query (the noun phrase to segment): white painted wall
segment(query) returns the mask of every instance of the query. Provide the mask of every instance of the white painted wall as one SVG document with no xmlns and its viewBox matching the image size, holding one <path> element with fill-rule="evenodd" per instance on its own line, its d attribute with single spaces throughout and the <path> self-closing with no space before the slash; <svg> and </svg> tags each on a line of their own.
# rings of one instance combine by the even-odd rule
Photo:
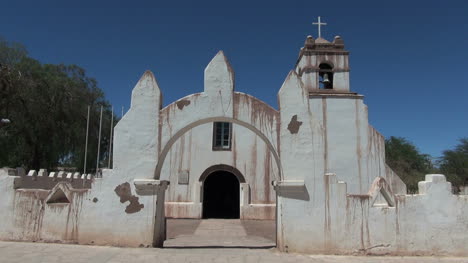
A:
<svg viewBox="0 0 468 263">
<path fill-rule="evenodd" d="M 310 247 L 315 247 L 317 252 L 321 249 L 327 253 L 357 252 L 378 254 L 413 255 L 433 254 L 440 255 L 467 255 L 466 245 L 468 226 L 466 222 L 468 215 L 468 196 L 452 195 L 450 183 L 447 183 L 443 175 L 426 175 L 426 179 L 419 186 L 419 194 L 413 195 L 398 195 L 394 197 L 396 202 L 395 207 L 373 205 L 368 197 L 348 195 L 343 191 L 338 191 L 339 188 L 344 189 L 346 183 L 330 183 L 330 192 L 336 193 L 331 197 L 336 200 L 330 202 L 334 217 L 342 218 L 342 220 L 334 222 L 330 227 L 334 233 L 332 245 L 328 247 L 315 243 Z"/>
<path fill-rule="evenodd" d="M 160 100 L 160 92 L 152 72 L 145 72 L 133 90 L 131 108 L 117 125 L 115 129 L 114 154 L 114 170 L 103 170 L 103 178 L 93 179 L 92 189 L 81 192 L 70 192 L 71 204 L 59 206 L 46 204 L 46 198 L 55 191 L 14 189 L 14 177 L 4 174 L 0 174 L 0 185 L 3 189 L 0 194 L 0 210 L 9 212 L 0 213 L 0 239 L 9 240 L 57 241 L 85 244 L 128 246 L 151 245 L 153 238 L 153 228 L 157 196 L 137 196 L 133 184 L 135 178 L 152 177 L 157 159 L 158 143 L 156 139 Z M 129 183 L 131 194 L 138 198 L 138 203 L 144 207 L 139 212 L 129 213 L 125 211 L 130 202 L 121 203 L 119 197 L 115 191 L 116 187 L 124 183 Z"/>
<path fill-rule="evenodd" d="M 468 240 L 467 230 L 468 226 L 468 199 L 464 196 L 451 196 L 450 187 L 443 176 L 430 175 L 420 184 L 420 195 L 406 195 L 406 188 L 399 178 L 385 163 L 384 138 L 368 123 L 367 108 L 362 101 L 362 96 L 350 94 L 309 94 L 294 72 L 289 74 L 279 93 L 279 99 L 281 111 L 280 144 L 284 180 L 296 181 L 304 180 L 304 186 L 290 187 L 278 187 L 278 211 L 281 216 L 278 220 L 278 246 L 282 251 L 316 253 L 381 253 L 418 255 L 427 254 L 468 255 L 465 244 Z M 374 204 L 372 198 L 374 178 L 383 177 L 390 191 L 401 195 L 390 194 L 396 207 L 389 207 L 382 196 L 377 196 Z M 297 133 L 291 133 L 288 127 L 293 122 L 291 116 L 297 116 L 297 121 L 302 122 Z M 329 177 L 324 174 L 332 172 L 337 174 Z"/>
<path fill-rule="evenodd" d="M 140 212 L 129 214 L 124 211 L 130 202 L 120 203 L 119 198 L 114 191 L 115 187 L 124 182 L 118 175 L 111 174 L 109 170 L 104 170 L 102 179 L 95 179 L 91 190 L 64 191 L 70 198 L 70 204 L 46 204 L 47 198 L 55 190 L 23 189 L 13 189 L 15 176 L 9 176 L 4 172 L 0 172 L 0 185 L 2 189 L 0 207 L 4 211 L 9 211 L 0 214 L 0 238 L 4 240 L 24 240 L 88 244 L 127 246 L 152 245 L 152 228 L 154 213 L 154 197 L 139 196 L 139 203 L 145 206 Z M 131 193 L 135 195 L 135 190 Z"/>
<path fill-rule="evenodd" d="M 339 179 L 348 182 L 348 191 L 355 194 L 366 193 L 374 179 L 379 176 L 386 178 L 385 151 L 384 137 L 377 132 L 368 122 L 367 106 L 363 102 L 363 97 L 360 95 L 346 95 L 325 94 L 321 95 L 311 95 L 309 101 L 311 115 L 315 116 L 316 124 L 323 128 L 323 134 L 322 138 L 324 147 L 324 173 L 336 173 Z"/>
<path fill-rule="evenodd" d="M 155 78 L 151 72 L 145 72 L 133 90 L 131 107 L 115 128 L 114 147 L 114 170 L 104 170 L 102 178 L 93 179 L 92 189 L 81 191 L 72 189 L 66 193 L 70 196 L 70 204 L 60 206 L 46 204 L 47 197 L 56 190 L 24 189 L 14 190 L 14 176 L 3 173 L 1 177 L 0 209 L 7 212 L 0 214 L 0 238 L 10 240 L 56 241 L 90 244 L 129 246 L 151 245 L 155 236 L 162 237 L 165 230 L 162 221 L 154 218 L 164 219 L 163 210 L 156 210 L 161 197 L 157 190 L 153 192 L 137 194 L 134 182 L 138 179 L 159 179 L 158 162 L 161 168 L 167 159 L 163 154 L 176 151 L 172 144 L 185 137 L 185 133 L 193 128 L 195 136 L 202 136 L 196 132 L 200 118 L 207 123 L 213 121 L 232 121 L 239 125 L 234 128 L 240 132 L 235 138 L 246 136 L 251 142 L 259 139 L 256 157 L 264 162 L 272 156 L 265 153 L 266 144 L 275 157 L 270 159 L 268 167 L 274 164 L 270 176 L 278 176 L 279 159 L 276 149 L 278 144 L 276 130 L 278 119 L 277 112 L 266 104 L 248 95 L 233 92 L 233 73 L 223 53 L 219 52 L 205 70 L 205 92 L 184 98 L 191 102 L 180 109 L 176 102 L 161 110 L 161 94 Z M 255 188 L 260 177 L 256 176 L 248 179 L 249 185 L 243 184 L 243 211 L 246 218 L 253 215 L 259 209 L 252 209 L 248 201 L 250 184 Z M 127 200 L 121 202 L 116 190 L 124 184 L 128 185 L 129 196 L 141 209 L 127 211 L 131 201 Z M 252 206 L 256 206 L 267 193 L 259 191 L 254 194 Z M 245 170 L 252 175 L 254 171 L 261 173 L 261 169 L 254 166 L 244 166 Z M 226 154 L 217 162 L 231 162 L 235 158 Z M 248 157 L 238 156 L 237 167 L 245 164 Z M 240 142 L 236 147 L 243 151 L 248 146 Z M 274 207 L 263 204 L 270 211 L 274 211 Z M 166 173 L 162 179 L 169 179 L 170 173 Z M 271 202 L 271 191 L 266 199 Z M 189 197 L 197 196 L 195 190 Z M 194 169 L 203 169 L 195 165 Z M 169 167 L 173 165 L 169 159 Z M 151 182 L 149 188 L 153 188 Z M 194 148 L 199 147 L 196 143 Z"/>
<path fill-rule="evenodd" d="M 232 146 L 230 151 L 212 151 L 212 145 L 213 123 L 206 123 L 191 129 L 176 141 L 164 162 L 162 173 L 169 178 L 170 184 L 166 198 L 166 216 L 176 218 L 201 218 L 202 213 L 201 208 L 202 183 L 199 178 L 205 170 L 212 166 L 220 164 L 228 165 L 236 168 L 242 173 L 248 186 L 247 191 L 248 196 L 247 205 L 241 206 L 241 218 L 248 219 L 275 219 L 275 194 L 271 182 L 279 176 L 278 169 L 273 156 L 264 141 L 252 131 L 242 126 L 233 124 L 232 131 Z M 178 175 L 183 171 L 189 171 L 189 185 L 178 184 Z"/>
</svg>

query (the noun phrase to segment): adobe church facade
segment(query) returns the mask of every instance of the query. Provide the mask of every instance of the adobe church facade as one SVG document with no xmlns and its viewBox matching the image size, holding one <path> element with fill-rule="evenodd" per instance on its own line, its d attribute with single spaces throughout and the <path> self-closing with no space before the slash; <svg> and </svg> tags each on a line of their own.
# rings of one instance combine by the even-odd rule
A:
<svg viewBox="0 0 468 263">
<path fill-rule="evenodd" d="M 338 37 L 331 43 L 322 38 L 315 40 L 309 36 L 300 52 L 294 72 L 287 77 L 300 79 L 302 95 L 309 101 L 305 102 L 292 98 L 287 86 L 280 90 L 279 98 L 280 110 L 278 111 L 255 98 L 234 90 L 234 73 L 223 54 L 219 52 L 207 69 L 207 74 L 213 69 L 224 70 L 225 79 L 222 85 L 212 89 L 209 82 L 205 79 L 205 92 L 191 95 L 181 99 L 161 110 L 159 128 L 173 140 L 169 145 L 167 153 L 163 150 L 158 163 L 162 167 L 155 172 L 170 183 L 166 196 L 166 216 L 173 218 L 203 218 L 205 213 L 210 209 L 210 199 L 203 200 L 204 196 L 210 193 L 210 185 L 204 181 L 210 173 L 223 171 L 233 173 L 240 183 L 240 190 L 235 204 L 223 203 L 224 199 L 232 200 L 232 198 L 219 196 L 213 198 L 220 201 L 214 204 L 219 213 L 233 206 L 239 207 L 239 214 L 231 216 L 243 219 L 275 219 L 276 201 L 273 181 L 280 182 L 282 166 L 287 165 L 281 159 L 281 148 L 285 148 L 297 155 L 299 148 L 289 148 L 303 131 L 317 135 L 315 146 L 310 139 L 297 144 L 303 144 L 303 155 L 295 157 L 304 160 L 301 166 L 319 159 L 323 166 L 321 173 L 331 172 L 342 175 L 341 179 L 347 182 L 350 193 L 360 194 L 367 192 L 377 174 L 392 184 L 392 188 L 395 193 L 406 193 L 405 184 L 385 165 L 384 148 L 384 138 L 372 127 L 368 124 L 367 109 L 363 102 L 363 96 L 350 91 L 348 53 L 344 48 L 344 41 Z M 213 112 L 214 116 L 206 115 L 192 118 L 193 108 L 203 103 L 214 108 L 220 106 L 222 112 Z M 179 135 L 172 131 L 174 123 L 183 122 L 188 128 Z M 198 98 L 211 94 L 219 97 L 216 101 Z M 290 141 L 282 146 L 281 141 Z M 222 192 L 228 191 L 225 184 Z M 305 127 L 310 121 L 313 126 Z M 286 129 L 281 131 L 281 123 Z M 318 169 L 317 164 L 310 169 Z M 243 121 L 237 123 L 231 119 Z"/>
<path fill-rule="evenodd" d="M 26 176 L 19 170 L 4 170 L 0 177 L 0 238 L 8 240 L 62 241 L 89 244 L 128 246 L 150 245 L 162 247 L 165 239 L 165 218 L 207 218 L 216 217 L 267 220 L 276 220 L 277 247 L 282 251 L 314 253 L 336 253 L 435 254 L 468 255 L 468 196 L 452 195 L 450 184 L 443 175 L 427 175 L 425 181 L 419 182 L 419 194 L 407 196 L 405 183 L 386 165 L 384 138 L 368 122 L 368 113 L 363 96 L 352 91 L 349 82 L 349 55 L 340 36 L 330 42 L 322 38 L 315 39 L 309 36 L 300 52 L 295 67 L 287 76 L 278 93 L 278 110 L 252 96 L 235 91 L 234 72 L 223 52 L 219 52 L 206 67 L 203 92 L 189 95 L 163 108 L 161 91 L 153 74 L 146 71 L 133 90 L 130 109 L 115 127 L 113 169 L 104 169 L 102 179 L 84 175 L 30 171 Z"/>
</svg>

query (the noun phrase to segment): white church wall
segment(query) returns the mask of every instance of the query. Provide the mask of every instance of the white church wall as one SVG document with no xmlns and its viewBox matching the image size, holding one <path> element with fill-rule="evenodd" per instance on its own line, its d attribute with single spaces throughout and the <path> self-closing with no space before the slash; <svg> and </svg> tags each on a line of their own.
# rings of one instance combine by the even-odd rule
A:
<svg viewBox="0 0 468 263">
<path fill-rule="evenodd" d="M 160 125 L 160 137 L 161 149 L 158 163 L 156 167 L 155 177 L 158 179 L 166 179 L 167 175 L 161 174 L 162 166 L 168 153 L 172 148 L 175 141 L 189 130 L 199 125 L 216 121 L 232 122 L 248 128 L 259 136 L 268 146 L 274 154 L 276 165 L 280 167 L 279 156 L 275 153 L 277 152 L 278 138 L 276 130 L 278 121 L 277 118 L 278 113 L 272 108 L 266 104 L 248 95 L 234 91 L 234 74 L 227 60 L 222 52 L 219 52 L 212 60 L 205 70 L 205 90 L 200 93 L 191 95 L 181 99 L 161 110 L 160 115 L 161 120 Z"/>
<path fill-rule="evenodd" d="M 419 183 L 419 193 L 415 195 L 395 195 L 395 207 L 373 205 L 370 199 L 365 196 L 347 195 L 346 224 L 336 226 L 346 234 L 344 242 L 337 242 L 337 250 L 343 250 L 377 254 L 414 255 L 426 255 L 430 254 L 445 255 L 467 255 L 466 246 L 466 233 L 468 229 L 466 222 L 468 215 L 468 198 L 451 194 L 451 184 L 446 181 L 444 175 L 426 175 L 425 181 Z"/>
<path fill-rule="evenodd" d="M 278 202 L 277 237 L 277 244 L 280 250 L 285 251 L 297 248 L 299 252 L 302 246 L 309 243 L 312 238 L 322 240 L 323 235 L 316 232 L 315 225 L 323 225 L 321 218 L 315 216 L 323 214 L 319 211 L 323 206 L 322 189 L 324 184 L 323 179 L 318 176 L 324 172 L 324 130 L 316 115 L 310 113 L 309 107 L 308 92 L 303 86 L 300 79 L 295 72 L 290 72 L 278 93 L 281 121 L 280 128 L 280 152 L 283 170 L 283 181 L 290 182 L 291 186 L 277 186 Z M 293 182 L 303 182 L 302 185 L 298 183 Z"/>
<path fill-rule="evenodd" d="M 155 215 L 156 196 L 137 196 L 133 183 L 134 178 L 152 178 L 157 160 L 158 144 L 156 137 L 161 95 L 155 79 L 151 72 L 145 72 L 133 90 L 131 107 L 120 122 L 115 126 L 114 149 L 114 170 L 103 170 L 103 177 L 91 179 L 92 189 L 85 189 L 73 184 L 75 177 L 70 174 L 63 181 L 64 186 L 71 185 L 77 189 L 66 190 L 71 200 L 69 204 L 47 204 L 47 197 L 56 190 L 58 177 L 67 176 L 60 173 L 42 173 L 38 174 L 33 172 L 40 178 L 26 181 L 31 183 L 30 188 L 16 185 L 14 181 L 21 182 L 22 178 L 18 176 L 1 176 L 2 186 L 0 207 L 9 213 L 1 213 L 0 238 L 10 240 L 26 240 L 88 244 L 112 245 L 127 246 L 151 245 L 153 240 L 153 219 Z M 45 187 L 45 185 L 56 185 L 52 189 Z"/>
<path fill-rule="evenodd" d="M 367 108 L 359 97 L 353 96 L 337 98 L 329 95 L 309 99 L 294 75 L 289 74 L 279 93 L 280 111 L 282 121 L 280 129 L 281 155 L 285 184 L 277 187 L 278 195 L 278 238 L 278 247 L 283 251 L 317 253 L 338 253 L 343 254 L 360 253 L 407 254 L 412 255 L 433 253 L 467 255 L 461 244 L 466 243 L 466 230 L 466 207 L 468 203 L 464 197 L 451 195 L 449 186 L 441 176 L 428 176 L 420 188 L 427 184 L 432 186 L 432 192 L 421 190 L 419 195 L 400 195 L 394 196 L 393 191 L 399 194 L 406 194 L 406 187 L 401 180 L 385 163 L 384 138 L 367 121 Z M 390 206 L 374 184 L 374 179 L 380 176 L 385 182 L 389 197 L 394 205 Z M 299 129 L 293 134 L 288 130 L 294 122 L 290 116 L 297 116 L 296 121 L 302 122 Z M 303 181 L 303 185 L 287 186 L 288 181 Z M 429 217 L 440 218 L 439 222 L 435 222 Z M 340 173 L 336 175 L 326 175 L 327 172 Z M 454 234 L 459 228 L 461 232 Z"/>
<path fill-rule="evenodd" d="M 368 123 L 368 111 L 367 107 L 363 102 L 363 97 L 359 95 L 320 95 L 314 94 L 310 96 L 310 105 L 311 115 L 315 116 L 325 132 L 323 138 L 325 147 L 324 156 L 325 173 L 336 173 L 339 179 L 348 182 L 348 192 L 355 194 L 365 193 L 371 184 L 376 177 L 380 176 L 389 180 L 395 189 L 394 193 L 406 194 L 406 187 L 399 177 L 385 164 L 385 144 L 384 137 Z"/>
<path fill-rule="evenodd" d="M 1 213 L 0 240 L 18 240 L 106 245 L 129 246 L 151 246 L 153 237 L 153 229 L 154 207 L 156 198 L 152 196 L 136 196 L 135 190 L 131 190 L 131 183 L 117 195 L 117 187 L 122 184 L 121 178 L 113 174 L 111 170 L 103 170 L 103 178 L 92 179 L 92 189 L 70 187 L 77 178 L 69 178 L 62 180 L 52 189 L 22 188 L 14 189 L 20 182 L 21 176 L 9 176 L 4 173 L 0 175 L 0 186 L 2 187 L 0 207 L 9 213 Z M 48 197 L 61 187 L 64 191 L 70 203 L 48 203 Z M 46 174 L 44 179 L 55 180 Z M 125 197 L 125 202 L 120 201 L 121 197 Z M 41 177 L 36 180 L 45 182 Z"/>
<path fill-rule="evenodd" d="M 241 219 L 275 219 L 275 195 L 271 182 L 279 176 L 277 165 L 268 147 L 260 137 L 250 130 L 242 126 L 233 124 L 232 129 L 232 141 L 231 150 L 217 151 L 212 149 L 213 123 L 206 123 L 191 129 L 177 140 L 169 152 L 162 169 L 162 174 L 169 175 L 170 184 L 166 198 L 166 216 L 177 218 L 201 218 L 202 211 L 201 196 L 202 195 L 200 177 L 206 169 L 212 166 L 222 164 L 237 168 L 244 177 L 248 186 L 248 205 L 241 208 Z M 189 184 L 179 184 L 178 179 L 180 172 L 189 172 Z"/>
<path fill-rule="evenodd" d="M 450 183 L 446 182 L 444 175 L 426 175 L 425 181 L 420 182 L 419 193 L 415 195 L 402 195 L 390 196 L 394 203 L 393 207 L 388 204 L 382 196 L 373 199 L 370 191 L 366 194 L 349 194 L 346 189 L 346 183 L 336 180 L 336 174 L 324 175 L 325 186 L 320 202 L 315 201 L 308 204 L 313 209 L 306 209 L 304 213 L 300 213 L 296 210 L 291 211 L 287 208 L 282 210 L 283 214 L 282 222 L 288 226 L 283 228 L 284 239 L 281 244 L 284 251 L 313 253 L 336 254 L 373 254 L 396 255 L 447 255 L 468 256 L 466 248 L 468 226 L 465 221 L 468 216 L 468 197 L 461 195 L 452 195 Z M 292 200 L 286 200 L 282 197 L 282 205 Z M 293 223 L 293 218 L 300 218 Z M 295 212 L 291 217 L 286 216 Z"/>
<path fill-rule="evenodd" d="M 349 72 L 337 72 L 333 75 L 334 83 L 334 89 L 339 90 L 345 91 L 349 91 L 350 90 L 349 81 Z"/>
<path fill-rule="evenodd" d="M 365 193 L 375 177 L 383 174 L 374 163 L 374 156 L 379 154 L 372 146 L 371 142 L 373 141 L 369 136 L 366 108 L 362 101 L 362 96 L 330 96 L 326 95 L 320 96 L 310 96 L 310 102 L 311 114 L 317 116 L 318 121 L 323 127 L 325 133 L 323 137 L 325 147 L 324 154 L 325 170 L 323 174 L 329 172 L 339 174 L 339 180 L 343 180 L 348 182 L 348 190 L 352 193 Z M 383 167 L 383 160 L 381 160 Z"/>
<path fill-rule="evenodd" d="M 223 164 L 237 168 L 244 176 L 249 186 L 250 196 L 250 204 L 241 206 L 241 218 L 264 219 L 273 219 L 275 208 L 274 194 L 271 188 L 271 181 L 280 177 L 281 166 L 278 153 L 278 112 L 266 104 L 249 95 L 234 91 L 234 74 L 228 62 L 223 53 L 219 52 L 209 64 L 205 70 L 205 88 L 203 92 L 185 97 L 162 109 L 160 113 L 160 138 L 161 148 L 155 175 L 156 179 L 162 179 L 171 181 L 166 208 L 169 217 L 201 218 L 201 205 L 202 185 L 197 178 L 208 168 L 214 165 Z M 233 122 L 232 151 L 212 151 L 212 122 Z M 176 185 L 178 174 L 188 172 L 190 178 L 188 185 Z"/>
<path fill-rule="evenodd" d="M 322 174 L 329 172 L 346 175 L 351 177 L 358 178 L 358 158 L 355 138 L 357 138 L 359 129 L 356 119 L 356 110 L 355 103 L 353 98 L 333 98 L 319 96 L 310 98 L 310 102 L 311 114 L 315 114 L 324 131 L 323 142 L 325 146 L 324 151 L 324 161 L 325 169 Z M 356 186 L 351 188 L 359 190 L 359 181 L 356 181 Z M 355 140 L 350 140 L 352 138 Z"/>
<path fill-rule="evenodd" d="M 167 160 L 160 156 L 165 146 L 170 150 L 172 146 L 170 140 L 177 141 L 180 135 L 198 125 L 201 118 L 211 116 L 246 126 L 251 133 L 255 132 L 256 136 L 251 138 L 262 139 L 258 146 L 267 145 L 275 157 L 275 166 L 269 176 L 279 176 L 279 158 L 276 151 L 278 137 L 275 128 L 278 122 L 277 112 L 269 106 L 258 100 L 245 94 L 233 92 L 233 72 L 221 51 L 206 68 L 205 92 L 190 96 L 188 103 L 183 99 L 161 110 L 161 93 L 152 73 L 146 72 L 133 90 L 131 107 L 115 128 L 114 147 L 114 170 L 104 170 L 102 178 L 91 179 L 90 189 L 77 188 L 72 175 L 63 182 L 58 184 L 53 177 L 47 178 L 49 188 L 29 180 L 32 184 L 30 190 L 15 185 L 15 176 L 4 176 L 5 184 L 1 184 L 6 190 L 0 193 L 3 209 L 14 212 L 1 214 L 2 221 L 0 235 L 1 239 L 70 242 L 84 244 L 94 244 L 128 246 L 150 245 L 157 236 L 159 246 L 164 236 L 164 209 L 156 211 L 159 198 L 165 199 L 160 191 L 154 191 L 149 196 L 142 192 L 137 195 L 135 185 L 137 179 L 150 179 L 158 176 L 158 160 Z M 271 204 L 263 204 L 255 198 L 262 199 L 261 191 L 253 195 L 253 202 L 247 206 L 243 202 L 244 217 L 254 216 L 262 208 L 263 214 L 269 217 L 273 214 L 274 208 Z M 71 201 L 62 208 L 55 204 L 51 205 L 46 203 L 46 197 L 54 192 L 59 184 L 65 187 Z M 194 187 L 189 196 L 195 201 L 200 195 L 200 187 Z M 257 159 L 266 163 L 264 149 L 257 149 Z M 251 104 L 252 108 L 235 109 L 234 105 L 244 107 Z M 216 162 L 222 162 L 234 158 L 226 156 Z M 260 172 L 253 166 L 244 168 L 254 172 Z M 18 218 L 24 218 L 28 219 L 18 224 Z M 257 181 L 253 180 L 251 184 L 256 187 Z M 43 178 L 46 173 L 41 172 L 39 177 Z M 248 157 L 241 156 L 238 160 L 243 160 Z M 242 147 L 242 142 L 236 147 Z M 243 189 L 243 196 L 247 196 Z M 271 192 L 267 195 L 271 198 Z"/>
<path fill-rule="evenodd" d="M 119 171 L 118 174 L 128 178 L 134 178 L 136 174 L 141 177 L 152 178 L 158 157 L 159 145 L 158 135 L 159 112 L 162 102 L 160 89 L 153 74 L 147 70 L 141 78 L 135 87 L 132 92 L 131 106 L 129 110 L 117 124 L 114 133 L 114 169 Z"/>
</svg>

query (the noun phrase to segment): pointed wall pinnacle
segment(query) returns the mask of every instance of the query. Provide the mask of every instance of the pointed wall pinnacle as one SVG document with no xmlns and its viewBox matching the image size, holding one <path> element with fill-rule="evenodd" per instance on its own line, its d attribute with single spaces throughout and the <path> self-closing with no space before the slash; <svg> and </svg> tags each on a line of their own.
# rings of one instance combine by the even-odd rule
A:
<svg viewBox="0 0 468 263">
<path fill-rule="evenodd" d="M 161 94 L 159 86 L 156 79 L 154 75 L 150 70 L 146 70 L 132 91 L 132 95 L 131 106 L 132 107 L 140 105 L 143 101 L 147 101 L 149 99 L 157 100 L 160 104 L 162 103 L 161 98 Z"/>
<path fill-rule="evenodd" d="M 210 62 L 207 66 L 205 70 L 204 83 L 204 91 L 209 93 L 221 91 L 226 92 L 232 92 L 234 89 L 234 72 L 230 64 L 224 54 L 223 51 L 219 51 L 216 55 Z"/>
</svg>

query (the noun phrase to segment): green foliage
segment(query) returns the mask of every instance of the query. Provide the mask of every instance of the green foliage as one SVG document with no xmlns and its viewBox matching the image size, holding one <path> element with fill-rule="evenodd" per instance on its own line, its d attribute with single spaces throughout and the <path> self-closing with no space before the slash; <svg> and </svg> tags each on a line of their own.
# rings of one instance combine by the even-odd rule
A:
<svg viewBox="0 0 468 263">
<path fill-rule="evenodd" d="M 468 138 L 463 138 L 459 140 L 459 144 L 452 150 L 448 150 L 444 151 L 442 156 L 439 161 L 439 165 L 441 173 L 445 174 L 454 187 L 464 186 L 468 185 Z"/>
<path fill-rule="evenodd" d="M 425 174 L 431 173 L 434 169 L 429 155 L 420 153 L 416 147 L 412 143 L 405 139 L 400 137 L 393 137 L 393 136 L 385 140 L 385 148 L 386 162 L 400 177 L 406 185 L 409 193 L 415 193 L 418 189 L 418 182 L 424 180 Z"/>
<path fill-rule="evenodd" d="M 87 171 L 95 169 L 98 137 L 100 106 L 104 107 L 103 120 L 103 127 L 101 143 L 101 160 L 106 159 L 108 152 L 111 113 L 109 103 L 105 100 L 103 92 L 97 87 L 97 83 L 95 79 L 87 77 L 83 69 L 75 65 L 64 65 L 42 64 L 38 61 L 29 57 L 25 49 L 20 44 L 13 44 L 1 39 L 0 41 L 0 118 L 8 118 L 12 123 L 0 125 L 0 167 L 6 166 L 13 167 L 22 166 L 28 169 L 36 169 L 43 168 L 52 169 L 58 166 L 71 166 L 83 171 L 87 110 L 87 106 L 91 105 Z"/>
</svg>

